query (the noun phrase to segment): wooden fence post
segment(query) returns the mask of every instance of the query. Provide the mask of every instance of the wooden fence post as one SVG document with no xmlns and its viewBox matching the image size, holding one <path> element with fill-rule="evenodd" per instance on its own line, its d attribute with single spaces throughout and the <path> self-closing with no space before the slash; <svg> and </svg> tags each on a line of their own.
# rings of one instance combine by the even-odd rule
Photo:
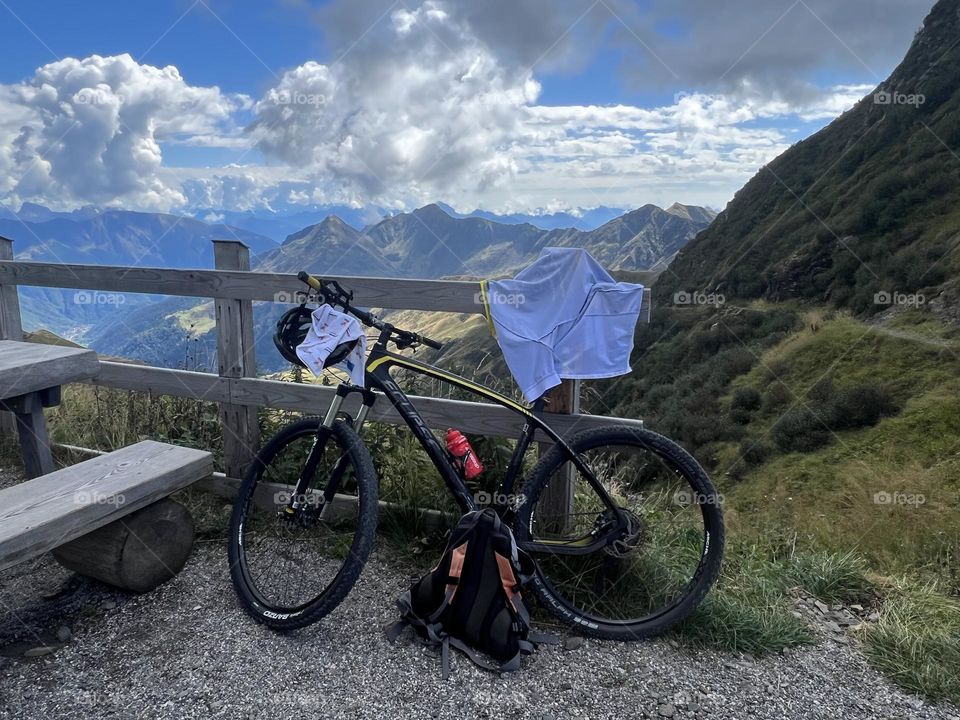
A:
<svg viewBox="0 0 960 720">
<path fill-rule="evenodd" d="M 568 462 L 561 471 L 561 475 L 548 484 L 539 503 L 540 512 L 547 517 L 558 518 L 554 523 L 547 522 L 547 531 L 563 534 L 569 526 L 567 521 L 574 508 L 574 495 L 576 483 L 576 468 Z M 575 414 L 580 412 L 580 380 L 565 380 L 549 391 L 546 397 L 547 401 L 545 411 L 549 413 L 566 414 Z M 541 455 L 550 448 L 552 444 L 540 443 Z"/>
<path fill-rule="evenodd" d="M 17 285 L 0 285 L 0 339 L 13 340 L 23 340 L 23 335 Z M 16 437 L 17 433 L 14 414 L 5 411 L 0 413 L 0 434 L 9 437 Z M 13 246 L 12 241 L 0 235 L 0 261 L 14 260 Z"/>
<path fill-rule="evenodd" d="M 254 377 L 256 372 L 252 304 L 252 300 L 215 299 L 215 309 L 217 340 L 218 372 L 221 377 L 231 378 Z M 220 411 L 223 434 L 223 458 L 225 476 L 241 479 L 252 461 L 259 445 L 259 431 L 256 407 L 220 403 Z M 250 271 L 249 248 L 241 242 L 232 240 L 214 240 L 214 260 L 216 269 Z"/>
</svg>

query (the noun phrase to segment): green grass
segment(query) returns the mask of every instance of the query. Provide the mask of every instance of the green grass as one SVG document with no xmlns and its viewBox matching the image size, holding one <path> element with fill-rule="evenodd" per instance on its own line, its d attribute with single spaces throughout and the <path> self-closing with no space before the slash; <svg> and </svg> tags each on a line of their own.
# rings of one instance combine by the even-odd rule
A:
<svg viewBox="0 0 960 720">
<path fill-rule="evenodd" d="M 934 340 L 952 342 L 960 338 L 960 328 L 946 324 L 922 309 L 912 308 L 894 315 L 888 323 L 889 327 L 907 332 L 918 337 Z"/>
<path fill-rule="evenodd" d="M 901 581 L 891 588 L 885 600 L 879 623 L 864 630 L 864 651 L 871 662 L 901 687 L 929 697 L 960 703 L 960 600 L 945 595 L 942 588 L 934 584 L 922 585 Z"/>
<path fill-rule="evenodd" d="M 791 582 L 824 601 L 853 603 L 864 600 L 874 585 L 867 579 L 867 564 L 863 557 L 851 551 L 843 553 L 833 553 L 821 551 L 801 554 L 793 558 L 786 568 L 784 575 Z"/>
<path fill-rule="evenodd" d="M 721 576 L 716 585 L 697 610 L 673 632 L 677 638 L 692 645 L 718 648 L 730 651 L 761 655 L 813 642 L 813 635 L 806 623 L 790 614 L 787 591 L 790 586 L 784 562 L 773 557 L 764 549 L 735 541 L 727 545 Z"/>
</svg>

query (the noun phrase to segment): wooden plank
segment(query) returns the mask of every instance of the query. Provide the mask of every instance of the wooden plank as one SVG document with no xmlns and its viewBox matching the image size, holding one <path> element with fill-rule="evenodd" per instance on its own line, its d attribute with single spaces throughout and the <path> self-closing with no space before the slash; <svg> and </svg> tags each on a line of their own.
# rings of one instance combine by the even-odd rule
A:
<svg viewBox="0 0 960 720">
<path fill-rule="evenodd" d="M 209 475 L 213 469 L 213 458 L 208 452 L 148 440 L 0 491 L 0 569 L 30 559 L 160 499 Z"/>
<path fill-rule="evenodd" d="M 296 302 L 296 294 L 306 289 L 294 274 L 216 270 L 190 270 L 7 261 L 0 263 L 0 283 L 63 288 L 95 289 L 105 291 L 285 302 Z M 354 301 L 358 306 L 472 313 L 483 313 L 482 304 L 475 299 L 479 291 L 479 281 L 420 280 L 385 278 L 329 276 L 354 292 Z"/>
<path fill-rule="evenodd" d="M 444 512 L 433 508 L 411 508 L 383 500 L 378 500 L 378 506 L 381 513 L 388 512 L 417 512 L 417 521 L 424 529 L 435 530 L 452 527 L 459 518 L 458 514 Z M 262 510 L 270 512 L 278 511 L 283 507 L 277 504 L 277 500 L 289 494 L 294 489 L 293 485 L 263 482 L 258 484 L 253 497 L 254 504 Z M 228 500 L 235 500 L 243 481 L 220 473 L 215 473 L 209 477 L 196 483 L 198 488 Z M 330 505 L 330 510 L 334 513 L 340 513 L 348 518 L 356 516 L 357 496 L 336 493 Z M 319 495 L 317 490 L 307 490 L 307 496 Z"/>
<path fill-rule="evenodd" d="M 254 378 L 220 378 L 211 374 L 105 361 L 101 361 L 101 373 L 90 383 L 101 386 L 185 397 L 212 402 L 226 402 L 257 407 L 269 407 L 318 414 L 322 414 L 330 403 L 336 391 L 333 387 Z M 522 417 L 510 410 L 493 404 L 415 396 L 409 397 L 424 417 L 429 426 L 438 429 L 455 426 L 465 432 L 495 436 L 517 437 L 522 426 Z M 616 424 L 642 428 L 642 420 L 583 414 L 551 416 L 551 424 L 563 436 L 582 429 Z M 380 397 L 369 414 L 370 421 L 398 424 L 403 421 L 386 399 Z M 356 412 L 360 400 L 354 396 L 343 404 L 346 412 Z"/>
<path fill-rule="evenodd" d="M 568 518 L 574 507 L 574 496 L 576 484 L 576 468 L 568 463 L 561 470 L 557 477 L 553 478 L 544 491 L 538 509 L 546 517 L 555 519 Z M 564 379 L 561 384 L 553 388 L 547 393 L 545 410 L 548 415 L 547 419 L 552 425 L 556 415 L 567 416 L 580 413 L 580 381 Z M 553 529 L 561 533 L 565 530 L 566 522 L 556 522 Z M 541 455 L 551 447 L 547 444 L 540 444 Z"/>
<path fill-rule="evenodd" d="M 100 364 L 100 373 L 88 383 L 96 385 L 160 395 L 168 395 L 191 398 L 207 402 L 231 402 L 229 380 L 210 373 L 154 367 L 132 363 L 110 361 L 102 360 Z"/>
<path fill-rule="evenodd" d="M 88 380 L 96 376 L 101 368 L 96 352 L 86 349 L 0 339 L 0 398 L 9 398 L 71 382 Z"/>
<path fill-rule="evenodd" d="M 252 377 L 256 375 L 253 329 L 253 316 L 252 301 L 217 298 L 215 302 L 215 317 L 217 338 L 218 372 L 220 376 L 229 378 Z M 228 475 L 242 477 L 253 459 L 259 446 L 259 427 L 256 407 L 221 402 L 220 413 L 223 436 L 223 458 L 224 470 Z M 249 250 L 242 242 L 228 240 L 214 240 L 215 265 L 219 269 L 248 271 L 250 267 Z"/>
<path fill-rule="evenodd" d="M 35 478 L 53 472 L 55 468 L 51 451 L 45 418 L 43 412 L 43 406 L 37 393 L 25 396 L 22 409 L 15 413 L 16 423 L 25 475 L 29 478 Z"/>
<path fill-rule="evenodd" d="M 16 284 L 4 283 L 0 285 L 0 339 L 15 340 L 22 340 L 23 334 L 18 293 Z M 0 236 L 0 261 L 13 261 L 14 257 L 12 241 Z"/>
<path fill-rule="evenodd" d="M 494 436 L 517 437 L 523 424 L 523 415 L 496 404 L 444 399 L 412 395 L 410 399 L 430 427 L 440 429 L 454 426 L 464 432 Z M 233 402 L 308 412 L 320 414 L 327 408 L 334 394 L 335 388 L 309 384 L 301 384 L 262 379 L 245 378 L 232 381 L 230 393 Z M 640 420 L 582 414 L 550 416 L 550 424 L 563 436 L 582 429 L 615 424 L 642 428 L 644 423 Z M 379 396 L 368 417 L 370 421 L 397 424 L 404 422 L 386 398 Z M 344 411 L 354 413 L 359 406 L 359 399 L 354 395 L 343 404 Z M 538 434 L 538 439 L 548 439 Z"/>
<path fill-rule="evenodd" d="M 5 284 L 0 286 L 0 339 L 19 341 L 23 339 L 23 334 L 18 292 L 16 285 Z M 11 438 L 16 432 L 16 418 L 9 412 L 0 412 L 0 434 Z M 12 241 L 0 236 L 0 261 L 12 261 L 14 257 Z"/>
<path fill-rule="evenodd" d="M 180 269 L 104 266 L 0 260 L 0 285 L 21 285 L 182 296 L 284 302 L 293 302 L 305 286 L 293 274 L 224 270 Z M 483 314 L 478 281 L 430 280 L 366 277 L 328 276 L 354 292 L 354 301 L 358 306 Z M 649 286 L 644 292 L 644 306 L 649 308 Z M 637 272 L 638 281 L 643 282 L 647 271 Z M 648 311 L 641 311 L 642 321 L 648 321 Z M 650 278 L 655 278 L 658 273 L 649 273 Z"/>
</svg>

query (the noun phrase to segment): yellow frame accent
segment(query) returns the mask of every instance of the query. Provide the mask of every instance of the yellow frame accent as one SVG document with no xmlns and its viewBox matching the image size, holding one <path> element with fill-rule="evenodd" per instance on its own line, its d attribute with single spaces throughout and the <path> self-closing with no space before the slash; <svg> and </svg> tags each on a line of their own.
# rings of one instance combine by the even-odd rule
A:
<svg viewBox="0 0 960 720">
<path fill-rule="evenodd" d="M 372 372 L 378 367 L 386 362 L 392 362 L 421 372 L 429 375 L 433 375 L 458 385 L 466 387 L 485 397 L 489 398 L 507 406 L 527 416 L 533 417 L 533 413 L 526 407 L 483 386 L 456 375 L 432 367 L 428 367 L 401 357 L 392 355 L 386 355 L 375 360 L 366 366 L 367 372 Z"/>
</svg>

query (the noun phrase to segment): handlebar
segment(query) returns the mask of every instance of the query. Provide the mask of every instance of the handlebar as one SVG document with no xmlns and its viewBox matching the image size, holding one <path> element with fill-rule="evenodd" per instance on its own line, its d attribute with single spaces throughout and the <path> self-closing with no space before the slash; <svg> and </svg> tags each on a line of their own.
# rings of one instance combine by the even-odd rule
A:
<svg viewBox="0 0 960 720">
<path fill-rule="evenodd" d="M 398 348 L 402 349 L 421 344 L 439 350 L 444 346 L 439 342 L 414 332 L 400 329 L 389 323 L 383 321 L 371 313 L 354 307 L 349 303 L 353 298 L 353 291 L 347 292 L 336 280 L 327 281 L 313 276 L 304 271 L 300 271 L 297 276 L 299 280 L 321 295 L 326 303 L 332 306 L 337 306 L 355 317 L 368 326 L 373 327 L 383 332 L 388 332 L 391 340 Z"/>
</svg>

